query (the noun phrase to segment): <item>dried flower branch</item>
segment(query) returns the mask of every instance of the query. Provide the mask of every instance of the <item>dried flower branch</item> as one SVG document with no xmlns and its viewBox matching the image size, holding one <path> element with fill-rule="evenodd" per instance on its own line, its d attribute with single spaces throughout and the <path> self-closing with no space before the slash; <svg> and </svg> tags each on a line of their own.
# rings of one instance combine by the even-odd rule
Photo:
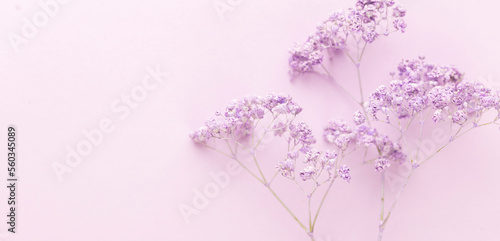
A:
<svg viewBox="0 0 500 241">
<path fill-rule="evenodd" d="M 399 134 L 399 139 L 405 143 L 405 152 L 415 154 L 410 156 L 412 168 L 397 195 L 395 200 L 386 214 L 384 212 L 384 192 L 382 192 L 381 202 L 381 218 L 379 228 L 379 240 L 381 240 L 387 222 L 402 192 L 415 169 L 426 162 L 456 139 L 471 130 L 480 126 L 493 125 L 500 125 L 500 98 L 499 91 L 492 90 L 477 82 L 466 81 L 464 74 L 452 66 L 444 66 L 426 62 L 423 56 L 415 60 L 404 60 L 398 65 L 397 74 L 391 73 L 393 79 L 388 86 L 382 85 L 369 95 L 369 101 L 364 105 L 371 119 L 392 126 Z M 440 123 L 446 123 L 450 124 L 449 141 L 426 157 L 419 155 L 425 127 L 433 128 Z M 416 151 L 409 146 L 407 139 L 415 138 L 406 132 L 416 124 L 419 131 Z M 492 120 L 484 121 L 484 117 L 491 110 L 496 110 L 496 114 Z M 431 126 L 424 126 L 426 122 L 431 122 Z"/>
<path fill-rule="evenodd" d="M 340 177 L 347 181 L 351 179 L 348 166 L 342 163 L 344 158 L 333 151 L 320 152 L 312 147 L 316 140 L 307 124 L 303 122 L 294 123 L 295 118 L 303 110 L 288 96 L 271 94 L 265 98 L 257 96 L 251 96 L 236 100 L 227 107 L 224 113 L 217 112 L 215 117 L 207 121 L 205 125 L 190 134 L 194 142 L 223 154 L 228 157 L 235 160 L 248 172 L 268 189 L 278 201 L 297 222 L 313 241 L 314 239 L 314 228 L 322 206 L 336 178 Z M 277 174 L 289 179 L 301 189 L 308 201 L 309 216 L 308 225 L 301 221 L 272 188 L 272 183 Z M 271 178 L 265 175 L 257 159 L 258 148 L 266 134 L 273 134 L 286 142 L 288 147 L 283 152 L 283 159 L 276 164 L 275 175 Z M 310 205 L 312 197 L 323 184 L 329 184 L 324 191 L 318 207 L 314 213 Z M 253 170 L 242 158 L 242 154 L 249 154 L 257 171 Z M 216 146 L 218 142 L 225 142 L 227 151 L 219 150 Z M 301 171 L 296 170 L 299 165 L 305 166 Z M 263 134 L 259 134 L 258 129 L 263 129 Z M 302 185 L 308 181 L 311 185 Z M 304 162 L 299 162 L 301 156 Z"/>
</svg>

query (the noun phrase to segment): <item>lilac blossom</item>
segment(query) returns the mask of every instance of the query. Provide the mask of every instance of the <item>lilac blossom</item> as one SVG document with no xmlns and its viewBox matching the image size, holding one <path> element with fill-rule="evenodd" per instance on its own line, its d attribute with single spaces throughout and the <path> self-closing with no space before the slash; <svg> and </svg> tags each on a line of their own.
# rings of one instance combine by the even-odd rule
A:
<svg viewBox="0 0 500 241">
<path fill-rule="evenodd" d="M 232 159 L 268 189 L 276 199 L 314 241 L 313 231 L 316 220 L 309 219 L 309 227 L 306 227 L 305 222 L 301 222 L 287 206 L 273 189 L 272 184 L 275 177 L 280 175 L 296 184 L 309 200 L 309 216 L 313 217 L 310 201 L 314 193 L 323 193 L 322 201 L 326 198 L 336 178 L 341 178 L 350 183 L 351 178 L 350 171 L 347 165 L 341 165 L 342 157 L 338 157 L 335 151 L 322 152 L 314 148 L 316 140 L 310 127 L 304 121 L 294 122 L 295 118 L 302 111 L 301 107 L 294 102 L 290 96 L 279 94 L 271 94 L 266 97 L 250 96 L 236 100 L 227 106 L 224 112 L 218 112 L 201 127 L 190 134 L 191 139 L 196 143 L 216 151 Z M 281 160 L 277 161 L 275 165 L 275 174 L 271 177 L 266 175 L 259 164 L 257 153 L 262 150 L 258 148 L 266 134 L 273 134 L 277 139 L 284 140 L 287 146 L 282 149 L 284 154 Z M 329 182 L 328 188 L 322 191 L 317 187 Z M 247 161 L 240 158 L 250 159 L 253 166 L 249 166 Z M 321 204 L 315 212 L 317 217 L 321 208 Z M 228 151 L 220 150 L 220 146 L 224 147 Z M 278 147 L 272 151 L 279 151 Z M 223 145 L 218 145 L 221 141 Z"/>
<path fill-rule="evenodd" d="M 403 153 L 402 148 L 397 142 L 393 142 L 387 135 L 380 134 L 376 129 L 369 126 L 359 120 L 360 111 L 357 111 L 354 116 L 354 121 L 356 125 L 353 127 L 348 126 L 345 122 L 339 121 L 330 121 L 326 128 L 324 130 L 324 137 L 327 142 L 333 143 L 343 152 L 351 147 L 352 150 L 356 150 L 373 147 L 377 150 L 379 158 L 380 158 L 397 163 L 403 163 L 406 159 L 406 155 Z M 381 170 L 377 163 L 375 168 L 378 172 Z M 385 167 L 391 164 L 385 165 L 383 166 Z"/>
<path fill-rule="evenodd" d="M 311 149 L 307 151 L 305 158 L 305 162 L 307 163 L 316 164 L 321 154 L 321 152 L 315 149 Z"/>
<path fill-rule="evenodd" d="M 295 160 L 290 158 L 288 158 L 283 161 L 279 162 L 276 167 L 281 174 L 282 176 L 293 179 L 294 178 L 295 166 Z"/>
<path fill-rule="evenodd" d="M 369 44 L 375 41 L 381 35 L 388 35 L 392 31 L 396 31 L 405 32 L 406 24 L 403 18 L 407 12 L 401 5 L 395 5 L 395 2 L 391 0 L 358 0 L 353 8 L 350 8 L 345 11 L 335 11 L 316 28 L 316 32 L 308 37 L 304 43 L 294 45 L 290 52 L 291 56 L 289 62 L 292 74 L 299 74 L 312 71 L 315 65 L 320 65 L 323 61 L 325 52 L 337 50 L 344 50 L 347 48 L 348 40 L 351 36 L 355 43 Z M 394 30 L 389 29 L 390 25 Z"/>
<path fill-rule="evenodd" d="M 368 103 L 365 105 L 368 112 L 372 118 L 377 120 L 381 118 L 386 122 L 390 123 L 390 116 L 394 114 L 396 118 L 401 119 L 411 118 L 429 108 L 433 113 L 432 118 L 434 122 L 450 121 L 461 126 L 470 120 L 477 124 L 477 122 L 483 113 L 490 109 L 500 110 L 500 98 L 498 92 L 492 90 L 479 83 L 464 80 L 464 74 L 452 66 L 444 66 L 426 62 L 424 57 L 414 60 L 403 60 L 398 66 L 398 73 L 388 86 L 382 85 L 370 94 Z"/>
<path fill-rule="evenodd" d="M 376 160 L 375 169 L 378 173 L 379 172 L 383 170 L 391 165 L 388 159 L 381 157 Z"/>
<path fill-rule="evenodd" d="M 300 172 L 300 176 L 304 182 L 305 181 L 313 178 L 316 173 L 316 168 L 313 166 L 309 166 Z"/>
<path fill-rule="evenodd" d="M 366 119 L 365 115 L 360 111 L 356 111 L 354 116 L 353 119 L 353 120 L 356 125 L 360 125 L 365 123 Z"/>
<path fill-rule="evenodd" d="M 288 144 L 289 149 L 285 157 L 277 163 L 275 167 L 277 172 L 289 179 L 294 180 L 296 176 L 297 160 L 302 156 L 306 167 L 298 174 L 303 181 L 314 180 L 317 186 L 326 181 L 332 180 L 336 171 L 336 164 L 339 162 L 336 151 L 327 151 L 324 153 L 312 147 L 316 143 L 316 139 L 312 132 L 311 128 L 304 122 L 300 121 L 296 123 L 292 122 L 295 118 L 303 109 L 294 102 L 290 96 L 279 94 L 271 94 L 266 97 L 250 96 L 234 101 L 227 106 L 224 112 L 216 112 L 215 116 L 207 121 L 205 125 L 191 133 L 190 136 L 194 142 L 208 147 L 212 147 L 208 142 L 219 140 L 227 142 L 231 141 L 235 143 L 235 148 L 230 150 L 232 155 L 236 156 L 235 150 L 239 146 L 249 151 L 251 155 L 255 155 L 256 146 L 246 147 L 243 143 L 248 142 L 248 135 L 254 139 L 255 129 L 259 127 L 258 123 L 266 118 L 271 119 L 271 123 L 265 132 L 269 132 L 285 140 Z M 345 125 L 339 129 L 345 131 L 351 130 Z M 286 121 L 278 120 L 280 116 L 285 117 Z M 350 137 L 346 137 L 346 146 L 350 141 Z M 252 140 L 252 145 L 258 141 Z"/>
<path fill-rule="evenodd" d="M 264 114 L 271 114 L 271 116 L 286 115 L 297 116 L 303 109 L 295 103 L 290 96 L 271 94 L 264 98 L 259 96 L 250 96 L 234 101 L 227 106 L 224 113 L 217 112 L 216 116 L 208 120 L 203 127 L 191 133 L 190 136 L 196 143 L 203 144 L 212 139 L 232 139 L 239 140 L 249 135 L 253 131 L 255 122 L 264 118 Z M 283 134 L 284 125 L 277 124 L 275 127 L 277 135 Z"/>
<path fill-rule="evenodd" d="M 278 123 L 273 126 L 274 134 L 276 136 L 280 136 L 280 137 L 287 131 L 287 127 L 284 123 L 280 122 Z"/>
<path fill-rule="evenodd" d="M 387 123 L 396 129 L 399 133 L 399 139 L 405 140 L 406 150 L 414 153 L 410 158 L 412 167 L 397 195 L 400 195 L 414 170 L 427 161 L 453 141 L 475 127 L 493 124 L 500 125 L 497 121 L 500 117 L 500 97 L 499 92 L 486 87 L 480 83 L 466 80 L 465 75 L 452 65 L 443 65 L 428 63 L 423 56 L 414 60 L 402 60 L 397 67 L 397 73 L 391 73 L 392 81 L 387 85 L 381 85 L 369 95 L 368 103 L 364 103 L 365 110 L 372 119 Z M 449 141 L 426 155 L 419 155 L 422 148 L 422 136 L 425 122 L 431 118 L 433 123 L 445 122 L 449 124 Z M 386 153 L 398 160 L 401 154 L 399 145 L 392 142 L 387 138 L 380 138 L 377 145 L 381 155 L 375 161 L 375 171 L 382 172 L 392 164 Z M 419 131 L 416 148 L 411 151 L 407 139 L 411 138 L 407 132 L 414 120 L 419 124 Z M 381 204 L 382 220 L 379 227 L 379 236 L 381 240 L 385 225 L 398 199 L 395 200 L 387 214 L 384 214 L 384 194 L 382 190 Z M 480 124 L 483 115 L 490 110 L 496 110 L 497 114 L 492 121 Z M 399 16 L 404 15 L 405 11 L 398 9 L 395 13 Z M 395 22 L 394 24 L 397 29 L 400 23 Z"/>
<path fill-rule="evenodd" d="M 289 141 L 294 143 L 294 145 L 302 145 L 302 150 L 305 152 L 309 149 L 310 145 L 316 143 L 316 140 L 312 133 L 312 131 L 305 122 L 299 122 L 297 125 L 293 124 L 289 125 L 290 136 Z"/>
<path fill-rule="evenodd" d="M 349 183 L 351 179 L 350 170 L 350 169 L 347 165 L 343 165 L 338 171 L 339 174 L 341 178 L 348 182 Z"/>
<path fill-rule="evenodd" d="M 337 157 L 337 153 L 334 151 L 326 151 L 324 156 L 321 159 L 321 165 L 323 169 L 328 171 L 329 172 L 336 167 L 333 165 L 335 165 Z"/>
</svg>

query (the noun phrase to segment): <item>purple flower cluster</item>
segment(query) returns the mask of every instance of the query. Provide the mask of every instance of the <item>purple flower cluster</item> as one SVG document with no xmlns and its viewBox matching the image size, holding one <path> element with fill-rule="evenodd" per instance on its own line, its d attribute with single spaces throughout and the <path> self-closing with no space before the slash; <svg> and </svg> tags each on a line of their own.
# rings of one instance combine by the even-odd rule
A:
<svg viewBox="0 0 500 241">
<path fill-rule="evenodd" d="M 350 168 L 346 165 L 343 165 L 338 171 L 340 176 L 345 180 L 348 182 L 350 182 L 351 178 L 350 172 Z"/>
<path fill-rule="evenodd" d="M 234 100 L 231 104 L 227 106 L 224 113 L 217 112 L 215 117 L 208 120 L 205 125 L 190 134 L 190 136 L 196 143 L 205 144 L 212 139 L 232 140 L 237 141 L 251 134 L 255 129 L 257 121 L 264 119 L 266 115 L 272 116 L 271 124 L 273 124 L 271 128 L 264 131 L 274 133 L 275 136 L 283 137 L 291 148 L 285 159 L 276 165 L 276 169 L 284 176 L 293 180 L 295 177 L 296 162 L 302 154 L 306 167 L 298 173 L 303 181 L 314 180 L 318 185 L 322 173 L 328 173 L 327 181 L 332 179 L 336 170 L 337 156 L 337 152 L 326 151 L 324 154 L 311 146 L 317 142 L 309 126 L 304 122 L 293 123 L 293 118 L 302 111 L 302 108 L 295 103 L 290 96 L 271 94 L 264 98 L 257 96 L 249 96 L 238 100 Z M 283 115 L 290 116 L 285 123 L 277 121 L 279 115 Z M 349 174 L 343 173 L 344 176 Z"/>
<path fill-rule="evenodd" d="M 380 157 L 376 160 L 375 165 L 375 169 L 378 173 L 379 172 L 388 167 L 390 167 L 390 163 L 388 159 L 383 157 Z"/>
<path fill-rule="evenodd" d="M 282 114 L 295 116 L 301 112 L 302 108 L 295 103 L 290 96 L 286 96 L 281 94 L 271 94 L 264 98 L 259 96 L 250 96 L 237 100 L 228 105 L 224 113 L 216 112 L 215 117 L 208 120 L 205 125 L 190 134 L 190 136 L 196 143 L 205 144 L 209 140 L 213 138 L 218 139 L 231 139 L 238 140 L 252 133 L 256 121 L 263 118 L 267 113 L 275 117 Z"/>
<path fill-rule="evenodd" d="M 364 148 L 374 147 L 378 150 L 379 158 L 375 166 L 376 171 L 380 171 L 389 166 L 390 166 L 389 161 L 400 163 L 404 162 L 406 159 L 406 155 L 402 152 L 402 148 L 398 143 L 394 142 L 386 135 L 381 134 L 374 128 L 365 125 L 365 119 L 361 117 L 363 116 L 359 111 L 354 114 L 354 121 L 356 125 L 352 127 L 341 121 L 330 121 L 328 125 L 324 130 L 324 137 L 327 142 L 335 144 L 340 151 L 344 151 L 348 149 L 349 146 L 353 146 L 353 150 Z"/>
<path fill-rule="evenodd" d="M 312 180 L 317 184 L 330 180 L 334 177 L 335 172 L 338 162 L 337 157 L 337 153 L 334 151 L 326 151 L 323 155 L 323 153 L 311 147 L 308 151 L 293 151 L 287 154 L 287 158 L 279 163 L 276 167 L 279 172 L 284 176 L 288 178 L 293 180 L 295 176 L 295 169 L 296 163 L 301 153 L 305 154 L 304 155 L 304 160 L 303 161 L 307 166 L 299 172 L 299 176 L 303 181 Z M 338 170 L 341 177 L 348 181 L 350 180 L 349 169 L 345 164 L 344 169 L 340 174 L 340 169 Z M 328 175 L 325 180 L 320 180 L 322 174 Z"/>
<path fill-rule="evenodd" d="M 452 66 L 442 66 L 426 62 L 424 57 L 414 60 L 404 60 L 398 66 L 398 73 L 388 86 L 383 85 L 379 87 L 369 96 L 369 100 L 366 106 L 367 110 L 374 119 L 378 119 L 383 116 L 386 122 L 390 122 L 390 115 L 394 114 L 398 119 L 402 119 L 412 117 L 428 108 L 432 108 L 434 111 L 432 119 L 436 122 L 447 120 L 457 124 L 463 124 L 472 118 L 474 120 L 478 120 L 482 113 L 492 108 L 500 110 L 500 98 L 498 93 L 476 82 L 463 81 L 464 77 L 462 73 Z"/>
<path fill-rule="evenodd" d="M 301 152 L 305 153 L 311 149 L 311 145 L 316 143 L 316 139 L 313 134 L 312 131 L 306 123 L 301 121 L 296 124 L 290 122 L 284 123 L 280 122 L 274 125 L 272 131 L 274 131 L 274 135 L 277 136 L 283 137 L 287 140 L 288 144 L 293 146 L 292 150 L 299 146 Z M 290 134 L 287 136 L 284 134 L 286 133 Z"/>
<path fill-rule="evenodd" d="M 313 148 L 311 145 L 317 142 L 316 140 L 307 124 L 303 122 L 300 122 L 296 125 L 279 123 L 274 126 L 280 127 L 274 129 L 275 135 L 282 136 L 284 132 L 288 133 L 289 137 L 285 137 L 292 149 L 287 155 L 285 159 L 277 164 L 276 168 L 281 174 L 283 176 L 293 180 L 295 179 L 295 169 L 297 165 L 297 161 L 302 154 L 303 157 L 303 163 L 307 166 L 299 172 L 299 176 L 303 181 L 312 180 L 319 185 L 321 182 L 329 180 L 334 177 L 337 161 L 337 153 L 334 151 L 327 151 L 324 153 Z M 322 174 L 327 174 L 326 180 L 320 181 Z M 283 131 L 283 128 L 288 128 L 288 131 Z M 296 151 L 294 147 L 299 147 Z"/>
<path fill-rule="evenodd" d="M 322 63 L 324 50 L 335 50 L 344 49 L 347 45 L 348 36 L 352 36 L 358 45 L 361 41 L 367 44 L 371 43 L 377 39 L 380 35 L 389 35 L 389 26 L 392 25 L 396 31 L 405 32 L 406 24 L 403 18 L 407 12 L 401 5 L 395 5 L 395 0 L 358 0 L 354 8 L 350 8 L 346 11 L 338 11 L 331 14 L 329 18 L 324 21 L 318 26 L 316 31 L 313 35 L 309 36 L 306 42 L 302 44 L 297 44 L 290 50 L 291 56 L 289 60 L 292 74 L 298 74 L 311 71 L 314 66 Z"/>
<path fill-rule="evenodd" d="M 312 133 L 312 131 L 305 122 L 300 122 L 296 125 L 292 124 L 289 125 L 290 135 L 290 141 L 293 141 L 294 145 L 302 144 L 304 150 L 308 150 L 310 145 L 316 143 L 316 139 L 314 137 Z"/>
<path fill-rule="evenodd" d="M 277 170 L 284 176 L 293 180 L 295 177 L 295 172 L 296 162 L 300 155 L 301 154 L 305 155 L 304 163 L 308 165 L 305 169 L 300 172 L 300 176 L 304 181 L 312 179 L 317 180 L 323 168 L 319 169 L 318 160 L 320 160 L 321 152 L 311 147 L 312 144 L 316 143 L 316 140 L 311 130 L 305 122 L 300 122 L 295 125 L 294 123 L 285 124 L 280 122 L 280 123 L 274 125 L 273 129 L 276 136 L 285 137 L 290 147 L 291 145 L 291 150 L 287 155 L 287 157 L 276 166 Z M 283 134 L 284 133 L 288 133 L 288 137 Z M 329 166 L 325 169 L 332 169 Z M 297 146 L 299 150 L 295 150 Z"/>
</svg>

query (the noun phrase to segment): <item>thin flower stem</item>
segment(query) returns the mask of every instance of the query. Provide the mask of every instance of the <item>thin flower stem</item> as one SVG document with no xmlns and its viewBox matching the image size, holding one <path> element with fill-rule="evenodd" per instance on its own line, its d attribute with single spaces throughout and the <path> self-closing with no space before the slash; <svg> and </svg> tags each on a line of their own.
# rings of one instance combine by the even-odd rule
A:
<svg viewBox="0 0 500 241">
<path fill-rule="evenodd" d="M 266 135 L 268 133 L 269 129 L 274 122 L 277 118 L 279 116 L 273 116 L 273 118 L 268 127 L 266 128 L 264 133 L 257 143 L 254 148 L 254 150 L 257 149 L 257 148 L 260 144 L 263 139 Z"/>
<path fill-rule="evenodd" d="M 381 241 L 382 239 L 383 232 L 386 224 L 390 217 L 392 212 L 398 201 L 401 194 L 405 188 L 408 182 L 408 181 L 412 175 L 414 170 L 413 166 L 412 168 L 404 183 L 402 187 L 399 191 L 394 202 L 393 203 L 387 215 L 379 227 L 379 239 L 377 240 Z M 457 131 L 452 137 L 452 139 L 455 139 L 465 134 L 471 130 L 475 128 L 475 126 L 473 126 L 462 133 L 463 134 L 458 135 L 461 131 L 465 125 L 461 125 L 461 126 Z M 420 163 L 420 165 L 424 164 L 426 162 L 438 153 L 447 146 L 450 142 L 448 142 L 440 148 L 430 156 Z M 496 117 L 493 121 L 479 125 L 476 127 L 483 126 L 484 126 L 495 123 L 497 119 Z M 419 140 L 421 137 L 421 132 L 420 135 Z"/>
<path fill-rule="evenodd" d="M 254 126 L 252 132 L 251 141 L 253 147 L 254 143 L 255 130 L 257 127 L 260 121 L 260 119 L 259 119 Z"/>
<path fill-rule="evenodd" d="M 388 9 L 389 8 L 386 4 L 385 16 L 386 22 L 386 33 L 388 33 L 389 28 L 388 13 L 389 12 Z"/>
<path fill-rule="evenodd" d="M 419 136 L 418 140 L 418 144 L 415 160 L 416 163 L 418 161 L 419 151 L 420 153 L 421 144 L 423 129 L 423 121 L 421 118 L 420 123 Z M 421 114 L 422 117 L 422 112 L 420 112 Z"/>
<path fill-rule="evenodd" d="M 308 206 L 309 222 L 309 230 L 311 231 L 312 226 L 311 217 L 311 196 L 308 196 Z"/>
<path fill-rule="evenodd" d="M 359 59 L 357 63 L 347 51 L 346 54 L 353 64 L 355 65 L 356 69 L 357 76 L 360 93 L 360 99 L 362 99 L 358 102 L 356 103 L 360 104 L 362 110 L 364 115 L 365 115 L 366 119 L 368 125 L 371 126 L 370 118 L 367 117 L 369 117 L 364 106 L 365 103 L 364 98 L 363 90 L 362 85 L 360 70 L 360 63 L 362 56 Z M 363 53 L 366 46 L 366 43 L 365 46 L 363 48 Z"/>
<path fill-rule="evenodd" d="M 352 59 L 352 57 L 347 51 L 345 52 L 348 57 L 354 65 L 357 65 L 357 63 L 354 59 L 353 57 Z"/>
<path fill-rule="evenodd" d="M 364 158 L 363 159 L 363 163 L 367 162 L 366 161 L 366 159 L 368 152 L 368 148 L 365 148 Z"/>
<path fill-rule="evenodd" d="M 275 173 L 269 182 L 268 185 L 271 185 L 275 178 L 279 172 L 280 171 L 276 171 Z"/>
<path fill-rule="evenodd" d="M 398 138 L 398 142 L 402 137 L 403 139 L 407 149 L 409 149 L 409 145 L 407 141 L 405 134 L 404 136 L 405 130 L 404 132 L 400 121 L 397 117 L 396 113 L 394 113 L 391 109 L 391 113 L 395 116 L 396 116 L 396 121 L 397 119 L 399 129 L 398 129 L 400 133 L 400 137 Z M 415 119 L 411 118 L 413 119 L 410 119 L 410 122 L 411 122 Z M 409 122 L 407 128 L 410 124 L 410 123 Z"/>
<path fill-rule="evenodd" d="M 297 181 L 298 180 L 294 178 L 293 180 L 298 187 L 303 193 L 306 197 L 308 196 L 307 192 L 303 189 Z"/>
<path fill-rule="evenodd" d="M 381 208 L 381 222 L 383 222 L 384 216 L 384 201 L 385 193 L 384 189 L 385 183 L 385 172 L 382 172 L 381 177 Z"/>
<path fill-rule="evenodd" d="M 320 185 L 317 181 L 314 188 L 311 192 L 312 193 L 310 193 L 306 195 L 307 197 L 311 196 L 312 198 L 312 196 L 321 184 L 323 184 L 326 182 L 322 182 Z"/>
<path fill-rule="evenodd" d="M 235 153 L 231 147 L 228 140 L 225 141 L 232 155 L 235 156 Z"/>
<path fill-rule="evenodd" d="M 360 70 L 360 62 L 356 62 L 358 63 L 355 63 L 357 75 L 359 88 L 360 92 L 361 103 L 364 104 L 364 97 L 362 85 Z"/>
<path fill-rule="evenodd" d="M 313 232 L 314 230 L 315 224 L 317 220 L 318 216 L 326 198 L 336 178 L 335 176 L 334 176 L 328 187 L 328 188 L 323 197 L 321 201 L 312 224 L 311 229 L 310 227 L 310 232 Z"/>
<path fill-rule="evenodd" d="M 342 91 L 350 97 L 353 101 L 359 105 L 361 105 L 360 101 L 357 100 L 350 92 L 345 89 L 345 87 L 338 82 L 336 80 L 330 73 L 322 63 L 321 66 L 325 71 L 334 83 L 341 88 Z"/>
<path fill-rule="evenodd" d="M 393 211 L 393 210 L 398 202 L 400 196 L 403 191 L 407 185 L 408 181 L 411 177 L 413 173 L 414 169 L 415 168 L 412 168 L 409 174 L 406 178 L 403 185 L 400 189 L 396 196 L 396 198 L 394 202 L 392 204 L 389 210 L 387 215 L 379 227 L 379 236 L 378 240 L 381 241 L 382 239 L 383 233 L 385 226 L 391 215 Z"/>
<path fill-rule="evenodd" d="M 418 165 L 420 165 L 424 164 L 426 162 L 438 153 L 443 149 L 450 143 L 448 141 L 448 143 L 439 148 L 439 149 L 423 161 Z"/>
<path fill-rule="evenodd" d="M 363 162 L 363 163 L 357 165 L 359 166 L 369 163 L 370 163 L 378 159 L 378 157 L 376 157 L 371 159 L 370 159 Z"/>
<path fill-rule="evenodd" d="M 262 182 L 266 187 L 273 195 L 286 210 L 306 232 L 306 233 L 310 234 L 305 226 L 288 207 L 279 197 L 272 188 L 271 189 L 270 183 L 267 182 L 265 177 L 256 158 L 255 153 L 252 153 L 253 160 L 259 171 L 263 181 Z M 276 118 L 277 117 L 275 117 L 268 127 L 269 128 Z M 257 144 L 258 145 L 262 139 L 262 137 Z M 267 132 L 267 130 L 264 134 L 264 137 Z M 273 178 L 275 177 L 277 173 L 276 173 Z M 257 148 L 257 147 L 258 146 L 254 147 Z"/>
<path fill-rule="evenodd" d="M 249 173 L 260 182 L 263 184 L 265 184 L 265 182 L 259 178 L 250 170 L 240 161 L 234 156 L 232 156 L 217 149 L 211 146 L 206 145 L 204 146 L 226 156 L 234 160 L 240 165 Z"/>
<path fill-rule="evenodd" d="M 411 148 L 409 148 L 409 144 L 408 143 L 405 135 L 402 135 L 404 143 L 405 143 L 407 151 L 408 150 Z"/>
<path fill-rule="evenodd" d="M 367 42 L 365 42 L 365 43 L 362 50 L 360 57 L 358 60 L 360 62 L 363 57 L 367 44 Z"/>
<path fill-rule="evenodd" d="M 205 145 L 205 146 L 222 154 L 230 158 L 235 160 L 240 165 L 255 178 L 260 182 L 266 186 L 266 187 L 273 195 L 286 210 L 309 235 L 308 229 L 305 226 L 286 205 L 279 197 L 270 186 L 270 183 L 267 183 L 263 174 L 261 173 L 263 180 L 259 178 L 242 163 L 234 156 L 232 156 L 217 149 L 207 145 Z M 255 155 L 253 155 L 255 163 L 256 163 L 258 168 L 260 172 L 261 171 L 259 166 L 256 160 Z"/>
<path fill-rule="evenodd" d="M 476 126 L 473 126 L 468 129 L 460 134 L 460 133 L 463 129 L 464 125 L 461 125 L 460 127 L 454 135 L 452 135 L 450 134 L 452 140 L 454 140 L 464 135 L 470 131 L 471 130 L 475 128 L 492 124 L 496 124 L 496 120 L 498 120 L 498 117 L 493 120 L 493 121 L 486 123 L 481 124 Z M 421 165 L 423 164 L 433 157 L 443 149 L 449 144 L 449 142 L 447 143 L 438 149 L 438 150 L 428 157 L 423 161 L 419 164 Z M 418 151 L 417 154 L 418 156 Z"/>
<path fill-rule="evenodd" d="M 266 186 L 266 187 L 274 196 L 287 211 L 297 222 L 304 230 L 305 232 L 309 234 L 309 233 L 305 225 L 301 222 L 300 221 L 295 215 L 288 207 L 278 196 L 270 186 Z"/>
<path fill-rule="evenodd" d="M 413 121 L 416 115 L 417 114 L 413 115 L 409 121 L 408 122 L 405 128 L 402 132 L 401 134 L 402 134 L 406 132 Z M 395 114 L 394 111 L 393 114 Z"/>
<path fill-rule="evenodd" d="M 269 184 L 266 179 L 261 169 L 259 164 L 258 163 L 256 158 L 255 153 L 252 153 L 252 156 L 255 164 L 258 169 L 259 172 L 261 176 L 264 183 L 264 185 L 268 186 Z"/>
<path fill-rule="evenodd" d="M 321 66 L 323 69 L 332 80 L 335 81 L 335 79 L 327 69 L 324 65 L 325 64 L 321 63 Z"/>
<path fill-rule="evenodd" d="M 464 132 L 462 134 L 458 135 L 462 129 L 463 127 L 462 125 L 457 132 L 452 137 L 453 141 L 454 140 L 464 135 L 470 131 L 471 130 L 478 127 L 483 126 L 489 125 L 494 123 L 497 120 L 490 122 L 479 125 L 476 127 L 472 126 L 472 127 L 468 129 Z M 447 146 L 450 142 L 447 143 L 441 147 L 435 152 L 420 163 L 420 165 L 425 163 L 426 162 L 438 153 Z"/>
<path fill-rule="evenodd" d="M 463 129 L 464 125 L 461 125 L 457 132 L 456 131 L 455 136 L 454 134 L 451 138 L 451 140 L 454 140 L 461 131 Z"/>
</svg>

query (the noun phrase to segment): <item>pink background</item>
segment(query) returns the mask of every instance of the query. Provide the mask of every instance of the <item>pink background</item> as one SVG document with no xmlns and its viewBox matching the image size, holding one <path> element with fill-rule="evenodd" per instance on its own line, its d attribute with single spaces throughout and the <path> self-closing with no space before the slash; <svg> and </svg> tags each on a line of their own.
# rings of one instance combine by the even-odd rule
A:
<svg viewBox="0 0 500 241">
<path fill-rule="evenodd" d="M 7 234 L 5 223 L 0 226 L 0 240 L 306 240 L 309 239 L 269 193 L 246 173 L 232 176 L 230 184 L 186 224 L 179 211 L 179 204 L 191 204 L 194 189 L 201 189 L 211 181 L 209 173 L 224 170 L 228 159 L 194 145 L 186 135 L 233 99 L 250 94 L 265 95 L 271 91 L 291 94 L 304 109 L 299 119 L 307 121 L 319 138 L 323 127 L 330 118 L 350 117 L 356 106 L 327 82 L 313 77 L 306 77 L 292 83 L 288 81 L 287 50 L 295 41 L 303 41 L 332 10 L 348 8 L 354 1 L 293 0 L 273 1 L 228 1 L 236 4 L 220 19 L 213 5 L 215 0 L 201 1 L 119 1 L 73 0 L 63 6 L 37 34 L 15 52 L 7 37 L 9 33 L 20 33 L 24 17 L 31 19 L 41 8 L 36 1 L 3 1 L 0 10 L 0 126 L 5 139 L 7 124 L 18 126 L 19 188 L 18 223 L 16 235 Z M 415 173 L 388 224 L 384 240 L 497 240 L 500 235 L 500 198 L 499 153 L 500 133 L 495 127 L 484 127 L 458 140 Z M 366 50 L 362 74 L 365 78 L 365 93 L 388 80 L 388 74 L 402 58 L 414 58 L 424 53 L 430 61 L 456 65 L 471 79 L 478 80 L 492 87 L 500 88 L 498 11 L 500 4 L 496 1 L 482 1 L 406 0 L 408 31 L 379 39 Z M 319 219 L 316 235 L 319 240 L 376 240 L 379 210 L 379 178 L 369 166 L 353 170 L 353 183 L 338 182 Z M 85 138 L 83 131 L 97 128 L 103 118 L 112 119 L 115 128 L 88 156 L 59 182 L 52 168 L 54 162 L 64 163 L 67 145 L 73 148 Z M 128 94 L 147 75 L 146 66 L 157 66 L 171 74 L 123 119 L 109 108 L 123 94 Z M 355 92 L 354 68 L 341 56 L 333 68 L 339 80 Z M 286 202 L 299 213 L 303 211 L 304 200 L 288 198 Z M 1 215 L 6 211 L 7 188 L 0 190 Z M 6 164 L 2 164 L 0 178 L 5 181 Z M 6 157 L 5 148 L 0 148 L 2 158 Z M 271 155 L 268 147 L 262 155 Z M 271 166 L 277 162 L 267 160 Z"/>
</svg>

